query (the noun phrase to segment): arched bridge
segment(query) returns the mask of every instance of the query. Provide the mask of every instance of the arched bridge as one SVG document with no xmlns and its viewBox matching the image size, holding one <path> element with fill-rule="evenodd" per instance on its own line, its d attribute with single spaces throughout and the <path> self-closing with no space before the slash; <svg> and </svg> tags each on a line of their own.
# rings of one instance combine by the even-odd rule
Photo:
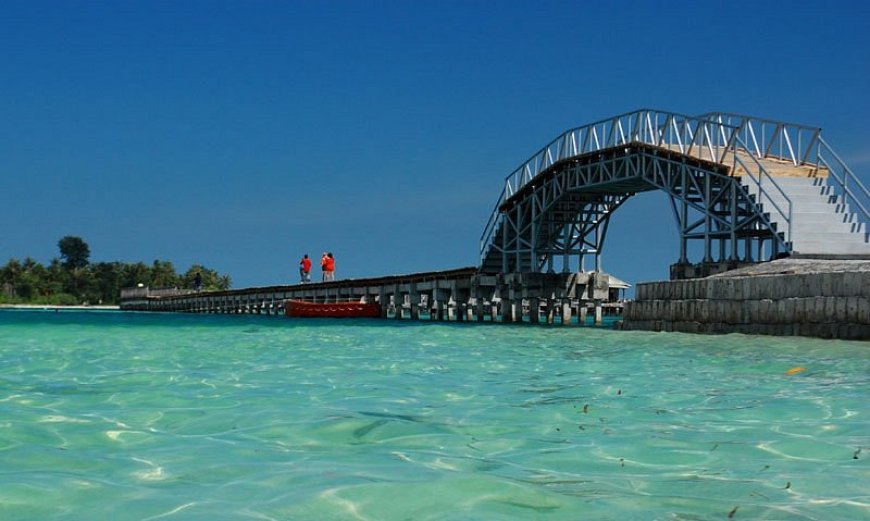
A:
<svg viewBox="0 0 870 521">
<path fill-rule="evenodd" d="M 481 273 L 584 271 L 584 258 L 592 256 L 597 272 L 610 217 L 628 198 L 642 191 L 661 190 L 669 196 L 680 239 L 680 252 L 671 274 L 675 278 L 708 273 L 787 255 L 870 258 L 868 233 L 870 193 L 822 137 L 818 128 L 726 113 L 711 113 L 695 116 L 643 109 L 566 131 L 510 173 L 480 240 Z"/>
</svg>

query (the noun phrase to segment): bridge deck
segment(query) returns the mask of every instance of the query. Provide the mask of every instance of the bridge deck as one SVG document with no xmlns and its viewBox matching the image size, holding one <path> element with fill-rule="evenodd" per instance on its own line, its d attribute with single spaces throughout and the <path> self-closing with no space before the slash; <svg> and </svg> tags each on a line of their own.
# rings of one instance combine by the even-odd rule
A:
<svg viewBox="0 0 870 521">
<path fill-rule="evenodd" d="M 827 178 L 830 172 L 827 168 L 809 164 L 795 165 L 790 161 L 773 157 L 757 158 L 739 150 L 736 154 L 740 160 L 751 168 L 755 165 L 756 161 L 762 165 L 769 175 L 776 177 L 810 177 Z M 705 150 L 696 148 L 690 153 L 685 155 L 710 162 L 709 153 Z M 730 150 L 723 159 L 722 164 L 731 167 L 735 162 L 734 158 L 735 152 Z M 742 176 L 746 175 L 746 171 L 738 164 L 731 175 Z M 679 146 L 674 145 L 660 147 L 676 152 L 680 152 Z M 753 175 L 758 175 L 753 171 Z"/>
</svg>

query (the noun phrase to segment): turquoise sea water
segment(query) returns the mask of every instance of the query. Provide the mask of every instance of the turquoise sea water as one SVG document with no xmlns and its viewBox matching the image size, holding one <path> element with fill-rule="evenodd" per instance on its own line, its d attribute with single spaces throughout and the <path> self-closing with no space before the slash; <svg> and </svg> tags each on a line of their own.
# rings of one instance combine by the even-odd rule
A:
<svg viewBox="0 0 870 521">
<path fill-rule="evenodd" d="M 87 312 L 0 311 L 0 520 L 231 520 L 526 520 L 861 520 L 870 516 L 870 344 L 792 338 L 684 335 L 522 325 L 473 325 Z M 806 370 L 786 375 L 795 366 Z"/>
</svg>

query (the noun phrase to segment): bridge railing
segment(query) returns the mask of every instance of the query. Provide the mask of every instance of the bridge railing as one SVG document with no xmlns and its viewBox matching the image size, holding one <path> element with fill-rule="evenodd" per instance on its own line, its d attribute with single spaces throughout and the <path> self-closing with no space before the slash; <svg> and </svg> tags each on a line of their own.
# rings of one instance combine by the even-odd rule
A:
<svg viewBox="0 0 870 521">
<path fill-rule="evenodd" d="M 537 152 L 506 177 L 503 196 L 507 199 L 537 176 L 561 161 L 588 153 L 637 142 L 660 146 L 673 146 L 683 153 L 720 163 L 727 149 L 731 144 L 735 128 L 712 120 L 662 111 L 643 109 L 586 125 L 566 131 Z"/>
<path fill-rule="evenodd" d="M 745 146 L 747 152 L 752 154 L 759 158 L 775 159 L 798 166 L 803 165 L 813 165 L 818 166 L 814 152 L 820 138 L 821 128 L 741 115 L 731 113 L 713 112 L 699 116 L 728 126 L 737 128 L 737 132 Z"/>
<path fill-rule="evenodd" d="M 120 297 L 122 300 L 154 297 L 162 297 L 193 294 L 197 291 L 190 289 L 182 289 L 175 287 L 155 288 L 143 287 L 122 288 L 120 292 Z"/>
<path fill-rule="evenodd" d="M 701 117 L 737 128 L 737 133 L 743 143 L 747 152 L 758 158 L 779 160 L 797 166 L 806 166 L 828 170 L 827 182 L 861 220 L 870 226 L 870 192 L 861 181 L 824 140 L 821 135 L 821 128 L 791 123 L 787 123 L 737 114 L 720 112 L 704 114 Z"/>
<path fill-rule="evenodd" d="M 722 164 L 728 153 L 747 146 L 740 135 L 741 128 L 730 123 L 727 118 L 718 118 L 710 114 L 698 117 L 658 110 L 642 109 L 568 130 L 542 148 L 521 164 L 505 178 L 503 189 L 480 238 L 480 254 L 482 263 L 487 253 L 487 246 L 492 243 L 501 219 L 500 208 L 502 204 L 541 174 L 560 162 L 579 156 L 632 143 L 642 143 L 671 149 L 687 155 Z M 789 209 L 780 211 L 784 219 L 790 223 L 790 200 L 758 161 L 745 161 L 744 170 L 756 172 L 756 183 L 762 191 L 767 187 L 773 187 L 786 199 Z"/>
</svg>

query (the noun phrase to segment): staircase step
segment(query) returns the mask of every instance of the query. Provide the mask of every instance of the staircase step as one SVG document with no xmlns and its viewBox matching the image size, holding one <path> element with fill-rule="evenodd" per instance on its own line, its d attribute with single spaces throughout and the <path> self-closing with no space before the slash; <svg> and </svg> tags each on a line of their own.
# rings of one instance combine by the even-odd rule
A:
<svg viewBox="0 0 870 521">
<path fill-rule="evenodd" d="M 766 184 L 762 183 L 762 187 L 765 192 L 779 194 L 783 193 L 801 195 L 830 195 L 836 193 L 833 186 L 796 186 L 784 185 L 778 182 L 775 186 L 772 184 Z M 744 185 L 748 191 L 755 193 L 759 192 L 758 186 L 754 184 L 748 185 Z"/>
<path fill-rule="evenodd" d="M 792 206 L 815 205 L 821 205 L 844 206 L 846 203 L 842 197 L 827 195 L 795 196 L 789 195 L 788 200 L 780 194 L 766 193 L 762 195 L 753 195 L 756 201 L 763 203 L 771 201 L 781 206 L 786 205 L 791 202 Z"/>
<path fill-rule="evenodd" d="M 818 246 L 826 246 L 832 248 L 836 248 L 840 246 L 847 246 L 851 245 L 863 247 L 870 254 L 870 242 L 867 242 L 867 233 L 858 233 L 854 234 L 848 233 L 804 233 L 802 234 L 795 234 L 795 238 L 792 242 L 798 250 L 809 245 Z"/>
<path fill-rule="evenodd" d="M 747 179 L 741 180 L 747 190 L 760 204 L 778 230 L 786 231 L 790 228 L 781 212 L 791 211 L 791 241 L 795 252 L 821 254 L 870 254 L 870 236 L 867 232 L 867 224 L 862 222 L 845 202 L 843 197 L 835 195 L 834 188 L 827 184 L 826 180 L 818 178 L 800 178 L 782 177 L 775 180 L 778 188 L 761 183 L 765 190 L 762 194 L 754 183 Z"/>
<path fill-rule="evenodd" d="M 833 246 L 829 245 L 807 244 L 805 245 L 797 245 L 793 246 L 793 252 L 801 254 L 838 254 L 861 255 L 870 255 L 870 247 L 859 245 L 839 245 Z"/>
<path fill-rule="evenodd" d="M 853 232 L 861 231 L 865 224 L 857 221 L 845 221 L 835 215 L 817 214 L 796 214 L 792 216 L 792 227 L 811 230 L 816 229 L 826 230 L 831 229 L 837 230 L 841 229 Z"/>
</svg>

